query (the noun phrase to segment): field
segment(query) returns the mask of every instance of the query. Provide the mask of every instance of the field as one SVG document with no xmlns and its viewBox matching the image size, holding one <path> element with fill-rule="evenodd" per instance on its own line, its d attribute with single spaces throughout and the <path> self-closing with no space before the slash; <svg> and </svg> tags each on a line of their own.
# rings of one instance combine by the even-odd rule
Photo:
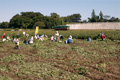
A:
<svg viewBox="0 0 120 80">
<path fill-rule="evenodd" d="M 119 35 L 120 31 L 109 30 L 104 32 L 107 36 L 107 40 L 103 41 L 102 42 L 100 38 L 99 40 L 98 34 L 102 31 L 97 30 L 95 31 L 89 31 L 82 30 L 84 31 L 76 31 L 72 30 L 74 31 L 58 31 L 66 38 L 61 42 L 50 42 L 49 40 L 41 41 L 35 40 L 33 44 L 29 45 L 24 45 L 22 40 L 25 38 L 21 36 L 20 49 L 14 49 L 15 45 L 12 41 L 8 42 L 2 43 L 0 38 L 0 80 L 120 80 L 120 46 Z M 64 41 L 70 34 L 73 35 L 73 43 L 69 44 L 64 44 Z M 41 30 L 40 34 L 46 34 L 50 36 L 55 34 L 55 31 L 50 30 Z M 4 32 L 6 32 L 6 35 L 15 35 L 17 32 L 5 31 L 1 31 L 0 34 Z M 90 36 L 93 39 L 92 42 L 88 42 L 86 38 Z M 31 34 L 29 35 L 34 35 L 34 31 L 27 31 L 26 32 Z M 78 32 L 78 34 L 74 33 Z"/>
</svg>

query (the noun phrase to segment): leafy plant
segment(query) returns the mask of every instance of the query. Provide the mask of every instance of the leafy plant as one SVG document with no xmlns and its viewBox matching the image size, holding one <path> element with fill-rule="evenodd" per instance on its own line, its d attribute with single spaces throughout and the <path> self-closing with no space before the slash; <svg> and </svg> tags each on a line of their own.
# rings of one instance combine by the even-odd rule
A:
<svg viewBox="0 0 120 80">
<path fill-rule="evenodd" d="M 106 64 L 104 63 L 100 63 L 95 65 L 96 70 L 103 72 L 106 72 Z"/>
<path fill-rule="evenodd" d="M 81 67 L 79 68 L 78 69 L 78 74 L 82 75 L 86 75 L 87 74 L 87 70 L 85 68 Z"/>
</svg>

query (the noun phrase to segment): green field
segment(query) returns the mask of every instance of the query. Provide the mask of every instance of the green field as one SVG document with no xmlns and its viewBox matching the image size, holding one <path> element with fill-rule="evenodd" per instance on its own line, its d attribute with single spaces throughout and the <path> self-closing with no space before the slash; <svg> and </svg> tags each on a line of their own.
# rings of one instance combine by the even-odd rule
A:
<svg viewBox="0 0 120 80">
<path fill-rule="evenodd" d="M 100 33 L 103 32 L 104 32 L 105 36 L 106 34 L 107 39 L 114 40 L 120 40 L 120 30 L 67 30 L 69 31 L 63 30 L 64 31 L 61 30 L 58 32 L 66 38 L 68 38 L 69 35 L 72 35 L 74 37 L 72 38 L 79 39 L 88 39 L 86 38 L 90 37 L 95 40 L 98 39 L 100 39 Z M 45 29 L 40 29 L 38 34 L 40 35 L 45 34 L 49 36 L 47 37 L 50 37 L 54 35 L 55 35 L 56 31 L 52 29 L 51 30 L 49 29 L 43 30 Z M 14 34 L 16 36 L 17 35 L 17 31 L 9 31 L 9 29 L 7 29 L 3 31 L 1 29 L 0 32 L 0 37 L 3 33 L 3 32 L 7 33 L 5 34 L 10 36 L 12 37 Z M 24 31 L 29 34 L 32 35 L 34 35 L 35 31 L 36 30 L 30 29 L 28 30 L 27 30 L 20 31 L 20 34 L 21 36 L 23 31 Z"/>
<path fill-rule="evenodd" d="M 101 30 L 71 30 L 69 31 L 59 31 L 59 33 L 63 35 L 65 39 L 61 42 L 50 42 L 49 40 L 41 41 L 35 40 L 33 44 L 29 45 L 24 45 L 22 39 L 23 41 L 22 31 L 19 33 L 21 34 L 20 49 L 14 49 L 15 45 L 14 43 L 10 41 L 8 42 L 2 43 L 2 41 L 0 38 L 0 80 L 119 80 L 120 78 L 120 34 L 119 36 L 120 31 L 112 30 L 103 30 L 105 35 L 108 37 L 105 41 L 101 41 L 99 37 Z M 47 34 L 50 38 L 50 36 L 55 34 L 55 30 L 39 30 L 39 34 Z M 2 33 L 5 32 L 7 36 L 8 35 L 12 36 L 17 34 L 17 31 L 0 31 L 0 35 L 4 34 Z M 66 40 L 70 34 L 73 36 L 73 43 L 69 44 L 64 44 L 64 40 Z M 31 35 L 35 34 L 33 30 L 25 31 Z M 87 39 L 89 36 L 93 39 L 92 42 L 88 42 Z"/>
</svg>

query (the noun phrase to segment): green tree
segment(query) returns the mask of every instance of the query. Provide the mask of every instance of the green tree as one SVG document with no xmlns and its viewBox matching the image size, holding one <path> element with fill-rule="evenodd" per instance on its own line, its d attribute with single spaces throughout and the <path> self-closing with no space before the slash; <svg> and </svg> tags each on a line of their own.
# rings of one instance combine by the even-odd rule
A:
<svg viewBox="0 0 120 80">
<path fill-rule="evenodd" d="M 51 13 L 51 15 L 50 13 L 51 17 L 55 18 L 59 18 L 60 16 L 56 13 Z"/>
<path fill-rule="evenodd" d="M 103 16 L 103 14 L 101 10 L 99 14 L 100 17 L 99 21 L 102 22 L 104 21 Z"/>
<path fill-rule="evenodd" d="M 80 19 L 81 21 L 81 15 L 79 14 L 73 14 L 71 15 L 66 17 L 62 17 L 65 22 L 79 22 Z"/>
<path fill-rule="evenodd" d="M 109 21 L 110 22 L 119 22 L 119 18 L 112 17 Z"/>
<path fill-rule="evenodd" d="M 0 24 L 0 28 L 2 28 L 1 23 Z"/>
<path fill-rule="evenodd" d="M 0 26 L 2 27 L 0 28 L 8 28 L 8 24 L 10 23 L 6 22 L 2 22 Z"/>
<path fill-rule="evenodd" d="M 54 27 L 55 26 L 64 24 L 64 23 L 61 17 L 56 13 L 51 13 L 51 15 L 49 19 L 49 21 L 47 25 L 50 24 L 51 25 L 50 28 L 53 29 Z"/>
<path fill-rule="evenodd" d="M 44 29 L 45 27 L 45 26 L 44 22 L 41 22 L 39 21 L 34 24 L 34 28 L 37 26 L 39 26 L 39 28 Z"/>
<path fill-rule="evenodd" d="M 19 22 L 20 15 L 18 14 L 17 14 L 14 16 L 13 17 L 10 21 L 9 26 L 9 28 L 19 28 L 20 27 Z"/>
<path fill-rule="evenodd" d="M 94 8 L 91 15 L 92 19 L 91 17 L 91 22 L 97 22 L 97 17 L 95 13 Z"/>
</svg>

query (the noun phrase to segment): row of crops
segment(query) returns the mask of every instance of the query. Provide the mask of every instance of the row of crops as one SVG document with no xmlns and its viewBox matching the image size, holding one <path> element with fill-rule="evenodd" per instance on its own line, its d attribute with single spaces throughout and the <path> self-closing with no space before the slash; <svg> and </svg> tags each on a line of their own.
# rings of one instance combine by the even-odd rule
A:
<svg viewBox="0 0 120 80">
<path fill-rule="evenodd" d="M 74 37 L 72 38 L 79 39 L 88 39 L 86 38 L 91 37 L 93 39 L 99 39 L 100 37 L 100 33 L 102 32 L 106 35 L 107 39 L 116 40 L 120 40 L 120 30 L 67 30 L 69 31 L 63 30 L 59 30 L 59 34 L 65 36 L 63 37 L 68 38 L 69 35 L 72 35 Z M 56 31 L 56 30 L 45 29 L 41 29 L 41 31 L 40 29 L 38 34 L 40 35 L 45 34 L 43 35 L 48 35 L 48 37 L 50 37 L 54 35 L 55 35 Z M 18 31 L 9 31 L 1 30 L 0 33 L 0 37 L 5 31 L 6 35 L 8 35 L 12 37 L 13 35 L 16 36 Z M 25 30 L 19 31 L 21 38 L 22 36 L 23 31 L 27 32 L 26 33 L 30 35 L 34 35 L 35 31 L 36 30 L 31 29 L 33 30 Z"/>
</svg>

